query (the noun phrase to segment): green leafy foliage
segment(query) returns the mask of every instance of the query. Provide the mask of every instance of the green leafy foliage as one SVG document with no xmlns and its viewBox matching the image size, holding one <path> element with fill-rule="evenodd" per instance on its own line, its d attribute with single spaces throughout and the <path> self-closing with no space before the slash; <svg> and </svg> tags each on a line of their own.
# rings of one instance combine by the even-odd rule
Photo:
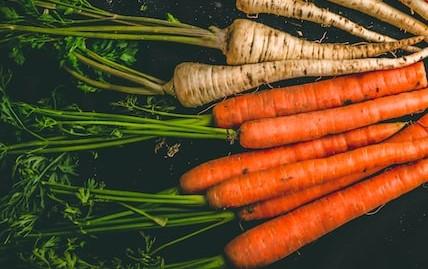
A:
<svg viewBox="0 0 428 269">
<path fill-rule="evenodd" d="M 75 51 L 80 49 L 81 50 L 86 48 L 86 42 L 84 38 L 78 37 L 71 37 L 69 36 L 62 39 L 58 42 L 54 44 L 54 48 L 55 48 L 58 54 L 58 55 L 60 66 L 62 66 L 65 64 L 80 71 L 80 68 L 79 63 L 74 53 Z"/>
<path fill-rule="evenodd" d="M 7 123 L 20 129 L 25 129 L 25 124 L 21 121 L 19 112 L 14 110 L 16 109 L 6 94 L 6 89 L 12 77 L 11 71 L 0 70 L 0 121 L 6 123 Z M 24 111 L 26 110 L 21 110 Z"/>
<path fill-rule="evenodd" d="M 93 93 L 98 92 L 98 89 L 95 87 L 89 85 L 81 81 L 77 81 L 76 85 L 77 89 L 78 89 L 85 93 Z"/>
<path fill-rule="evenodd" d="M 69 238 L 51 237 L 45 240 L 37 240 L 34 244 L 31 251 L 23 252 L 19 253 L 20 258 L 25 264 L 30 265 L 35 268 L 69 269 L 98 269 L 102 268 L 102 264 L 91 263 L 83 259 L 79 254 L 79 252 L 83 252 L 86 246 L 86 242 L 78 238 Z"/>
<path fill-rule="evenodd" d="M 155 96 L 148 96 L 144 98 L 139 98 L 136 96 L 128 96 L 124 99 L 112 103 L 112 106 L 122 108 L 129 112 L 133 112 L 135 114 L 140 115 L 153 116 L 154 112 L 160 112 L 158 111 L 167 112 L 172 112 L 177 108 L 164 98 L 160 98 Z M 143 99 L 146 103 L 140 104 L 140 103 L 139 99 Z"/>
<path fill-rule="evenodd" d="M 87 252 L 91 250 L 88 242 L 81 238 L 77 237 L 71 237 L 67 238 L 54 236 L 46 239 L 42 239 L 36 240 L 32 246 L 19 253 L 20 260 L 33 268 L 70 269 L 161 269 L 165 267 L 164 260 L 158 256 L 152 257 L 147 251 L 147 246 L 153 239 L 147 236 L 144 239 L 145 248 L 135 250 L 127 249 L 124 257 L 113 257 L 111 260 L 94 257 L 88 257 Z"/>
<path fill-rule="evenodd" d="M 166 12 L 167 21 L 171 22 L 172 23 L 180 23 L 180 21 L 172 14 L 168 12 L 167 14 Z"/>
<path fill-rule="evenodd" d="M 96 53 L 112 61 L 119 62 L 126 65 L 131 65 L 135 63 L 136 59 L 136 54 L 138 51 L 138 44 L 137 42 L 105 40 L 97 40 L 91 44 L 90 49 Z"/>
<path fill-rule="evenodd" d="M 62 154 L 53 159 L 44 156 L 28 155 L 23 155 L 17 158 L 13 171 L 13 178 L 15 182 L 10 192 L 0 200 L 0 217 L 3 223 L 9 226 L 9 230 L 8 238 L 12 236 L 24 236 L 29 233 L 32 232 L 39 216 L 48 208 L 48 198 L 55 198 L 46 189 L 44 185 L 45 182 L 69 185 L 72 178 L 77 176 L 76 168 L 78 164 L 77 159 L 72 155 Z"/>
<path fill-rule="evenodd" d="M 16 11 L 16 10 L 10 7 L 4 6 L 0 6 L 0 17 L 1 21 L 11 23 L 15 23 L 21 20 L 22 18 Z"/>
</svg>

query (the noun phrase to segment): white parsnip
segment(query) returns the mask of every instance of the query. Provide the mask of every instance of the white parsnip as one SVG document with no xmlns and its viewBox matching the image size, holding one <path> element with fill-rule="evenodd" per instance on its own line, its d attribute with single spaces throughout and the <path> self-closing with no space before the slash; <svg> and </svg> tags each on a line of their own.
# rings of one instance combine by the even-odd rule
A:
<svg viewBox="0 0 428 269">
<path fill-rule="evenodd" d="M 356 59 L 372 57 L 417 43 L 423 40 L 423 37 L 418 37 L 392 42 L 362 44 L 360 45 L 349 45 L 334 43 L 320 43 L 312 41 L 308 41 L 291 35 L 287 33 L 267 26 L 263 24 L 243 19 L 236 19 L 232 25 L 225 29 L 220 31 L 225 38 L 223 52 L 226 56 L 228 64 L 235 64 L 257 63 L 267 61 L 273 61 L 291 59 L 330 59 L 334 60 L 345 59 Z"/>
<path fill-rule="evenodd" d="M 261 0 L 257 1 L 253 0 L 236 0 L 236 5 L 239 10 L 248 14 L 266 13 L 303 20 L 309 21 L 320 24 L 324 26 L 332 26 L 369 41 L 376 42 L 388 42 L 397 41 L 395 39 L 368 29 L 360 25 L 345 17 L 335 13 L 325 8 L 321 8 L 313 3 L 299 0 Z M 411 52 L 419 51 L 420 49 L 416 47 L 409 47 L 405 49 Z M 401 2 L 413 2 L 403 0 Z"/>
<path fill-rule="evenodd" d="M 425 19 L 428 20 L 428 2 L 424 0 L 398 0 L 402 3 L 406 5 L 410 8 L 415 12 L 421 16 Z"/>
<path fill-rule="evenodd" d="M 331 76 L 365 72 L 370 71 L 392 69 L 406 66 L 422 60 L 428 57 L 428 47 L 416 53 L 398 58 L 376 58 L 345 60 L 288 60 L 267 62 L 237 66 L 217 66 L 195 63 L 182 63 L 175 68 L 174 77 L 165 87 L 167 92 L 176 96 L 182 105 L 189 107 L 199 106 L 261 85 L 267 83 L 299 77 L 308 77 Z"/>
<path fill-rule="evenodd" d="M 376 18 L 408 32 L 417 35 L 421 35 L 428 36 L 428 26 L 422 22 L 407 14 L 387 4 L 380 0 L 327 0 L 330 2 L 352 9 L 356 10 Z"/>
</svg>

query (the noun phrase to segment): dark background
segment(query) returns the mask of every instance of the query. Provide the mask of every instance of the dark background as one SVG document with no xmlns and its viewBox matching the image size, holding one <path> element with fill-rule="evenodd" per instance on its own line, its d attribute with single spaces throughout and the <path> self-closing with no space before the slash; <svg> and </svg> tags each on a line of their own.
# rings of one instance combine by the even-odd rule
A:
<svg viewBox="0 0 428 269">
<path fill-rule="evenodd" d="M 273 265 L 268 268 L 428 268 L 428 256 L 426 252 L 428 241 L 428 195 L 427 190 L 422 187 L 383 207 L 377 214 L 362 217 L 346 225 Z M 200 163 L 229 153 L 242 151 L 238 145 L 229 145 L 222 141 L 166 139 L 168 145 L 180 143 L 180 151 L 172 158 L 167 157 L 165 147 L 155 155 L 154 148 L 157 141 L 146 142 L 119 148 L 100 150 L 96 160 L 91 153 L 80 153 L 80 173 L 83 178 L 93 176 L 106 182 L 109 187 L 148 191 L 155 191 L 176 185 L 178 179 L 183 172 Z M 234 1 L 156 0 L 109 0 L 92 0 L 95 5 L 126 14 L 141 14 L 146 16 L 163 17 L 168 11 L 183 22 L 204 27 L 212 26 L 225 27 L 237 18 L 246 16 L 235 9 Z M 207 63 L 224 64 L 225 60 L 220 51 L 179 44 L 155 43 L 141 42 L 137 68 L 166 80 L 171 77 L 175 65 L 184 61 L 195 61 Z M 23 67 L 14 67 L 15 79 L 11 86 L 15 91 L 11 94 L 19 100 L 33 101 L 46 96 L 58 85 L 72 85 L 68 76 L 60 71 L 50 72 L 58 69 L 54 55 L 34 54 Z M 166 257 L 168 262 L 182 261 L 187 259 L 218 255 L 226 243 L 241 231 L 240 223 L 233 222 L 168 250 Z M 299 30 L 308 40 L 320 40 L 327 31 L 324 42 L 358 42 L 363 41 L 338 30 L 320 27 L 319 25 L 267 15 L 259 15 L 257 20 L 296 35 Z M 61 91 L 66 91 L 70 101 L 75 102 L 84 108 L 108 111 L 110 102 L 124 98 L 119 94 L 104 92 L 93 94 L 84 94 L 69 86 L 65 86 Z M 101 236 L 93 252 L 102 252 L 107 256 L 117 254 L 120 249 L 142 247 L 142 240 L 137 233 L 127 233 Z M 386 25 L 367 16 L 318 1 L 321 6 L 329 7 L 364 25 L 397 38 L 408 36 L 398 29 Z M 294 84 L 309 81 L 314 79 L 301 79 L 273 84 L 273 86 Z M 7 182 L 7 161 L 0 176 L 2 183 Z M 175 231 L 161 233 L 160 238 L 167 238 L 174 235 Z M 397 4 L 398 1 L 385 1 L 408 12 L 406 8 Z M 147 12 L 138 12 L 141 4 L 147 5 Z M 181 110 L 188 113 L 197 112 L 201 110 Z M 8 132 L 0 130 L 0 138 Z M 244 228 L 249 228 L 254 224 L 243 224 Z"/>
</svg>

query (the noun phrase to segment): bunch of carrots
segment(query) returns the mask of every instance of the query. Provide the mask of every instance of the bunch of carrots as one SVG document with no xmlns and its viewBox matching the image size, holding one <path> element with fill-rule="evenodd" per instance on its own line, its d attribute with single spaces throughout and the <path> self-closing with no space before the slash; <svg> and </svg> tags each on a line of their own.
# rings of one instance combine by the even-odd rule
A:
<svg viewBox="0 0 428 269">
<path fill-rule="evenodd" d="M 224 254 L 173 268 L 186 268 L 208 262 L 213 269 L 230 263 L 237 268 L 258 268 L 274 263 L 338 227 L 414 189 L 428 180 L 428 115 L 422 115 L 416 122 L 402 122 L 395 119 L 422 112 L 428 108 L 428 79 L 423 61 L 428 55 L 428 48 L 422 49 L 413 45 L 427 40 L 428 28 L 424 23 L 377 0 L 353 1 L 328 0 L 333 3 L 364 12 L 388 23 L 396 25 L 417 36 L 400 40 L 369 30 L 342 16 L 309 2 L 298 0 L 251 1 L 236 0 L 238 9 L 248 14 L 266 13 L 306 20 L 341 29 L 370 41 L 379 42 L 362 45 L 324 44 L 303 40 L 251 20 L 238 19 L 224 29 L 213 27 L 205 29 L 182 23 L 112 14 L 94 7 L 84 0 L 78 6 L 69 1 L 41 0 L 31 2 L 32 25 L 28 24 L 22 16 L 0 23 L 0 34 L 5 35 L 4 44 L 18 36 L 50 38 L 55 41 L 62 36 L 92 39 L 167 41 L 207 47 L 222 50 L 229 65 L 212 65 L 197 63 L 182 63 L 175 68 L 173 79 L 167 82 L 112 61 L 84 46 L 72 48 L 75 61 L 135 85 L 115 85 L 105 81 L 97 81 L 67 66 L 62 67 L 75 78 L 94 87 L 144 95 L 165 94 L 174 95 L 184 107 L 197 107 L 267 83 L 298 77 L 346 75 L 320 81 L 237 96 L 215 104 L 211 116 L 217 128 L 211 128 L 206 121 L 211 117 L 162 113 L 175 117 L 168 121 L 92 112 L 75 112 L 44 109 L 33 106 L 30 115 L 47 115 L 51 119 L 64 119 L 51 124 L 51 130 L 57 128 L 63 132 L 44 141 L 42 153 L 62 152 L 64 142 L 77 144 L 71 151 L 101 148 L 98 144 L 82 145 L 78 139 L 64 141 L 66 126 L 74 123 L 89 129 L 95 126 L 109 126 L 104 132 L 86 134 L 88 139 L 104 139 L 114 130 L 131 137 L 120 145 L 163 136 L 198 138 L 236 139 L 247 151 L 222 157 L 200 164 L 183 174 L 180 179 L 181 194 L 144 194 L 109 190 L 92 190 L 93 195 L 109 194 L 111 200 L 144 203 L 142 208 L 127 205 L 126 211 L 98 217 L 109 221 L 102 231 L 118 230 L 132 220 L 132 226 L 125 226 L 129 230 L 141 228 L 143 224 L 152 227 L 179 227 L 194 224 L 215 222 L 210 229 L 237 218 L 244 221 L 267 220 L 261 224 L 237 236 L 224 247 Z M 175 209 L 169 225 L 166 218 L 149 218 L 148 224 L 130 216 L 148 214 L 143 210 L 157 203 L 168 205 L 168 210 Z M 37 17 L 39 9 L 58 14 L 65 9 L 75 17 L 45 22 Z M 406 1 L 401 1 L 427 19 L 428 11 L 425 1 Z M 16 147 L 28 150 L 42 142 L 35 141 L 4 147 L 4 153 L 13 153 Z M 398 49 L 413 53 L 399 58 L 371 58 Z M 66 226 L 45 233 L 51 236 L 78 232 L 74 226 Z M 75 186 L 55 186 L 62 195 L 73 196 L 80 189 Z M 84 223 L 79 228 L 96 234 L 101 228 Z M 188 212 L 207 205 L 214 209 L 227 211 Z M 185 202 L 186 209 L 182 215 L 175 207 Z M 27 2 L 7 1 L 15 6 Z M 103 25 L 86 25 L 94 20 Z M 196 218 L 185 221 L 190 216 Z"/>
<path fill-rule="evenodd" d="M 420 62 L 405 68 L 355 75 L 235 97 L 217 104 L 213 111 L 217 124 L 221 126 L 240 126 L 240 142 L 248 148 L 269 148 L 230 155 L 203 163 L 185 173 L 180 180 L 181 189 L 188 194 L 203 193 L 213 208 L 240 208 L 238 216 L 245 221 L 278 217 L 245 232 L 230 242 L 225 248 L 226 257 L 238 268 L 254 268 L 270 264 L 288 255 L 341 225 L 382 205 L 415 188 L 428 180 L 428 163 L 425 159 L 428 155 L 428 117 L 424 116 L 414 123 L 401 122 L 383 123 L 379 122 L 423 111 L 428 105 L 427 79 L 424 64 Z M 374 177 L 368 177 L 390 166 L 409 162 Z"/>
</svg>

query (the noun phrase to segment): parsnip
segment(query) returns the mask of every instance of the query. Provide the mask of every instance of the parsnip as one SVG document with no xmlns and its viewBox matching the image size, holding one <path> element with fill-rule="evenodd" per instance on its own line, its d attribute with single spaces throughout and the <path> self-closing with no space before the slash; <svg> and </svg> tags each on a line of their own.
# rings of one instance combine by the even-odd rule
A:
<svg viewBox="0 0 428 269">
<path fill-rule="evenodd" d="M 229 64 L 241 64 L 290 59 L 331 59 L 335 60 L 344 59 L 356 59 L 376 56 L 384 53 L 390 51 L 420 42 L 424 38 L 408 39 L 394 42 L 374 43 L 355 45 L 350 45 L 330 43 L 321 43 L 310 41 L 295 37 L 289 34 L 253 21 L 241 19 L 236 19 L 232 25 L 223 31 L 225 39 L 223 51 Z"/>
<path fill-rule="evenodd" d="M 427 1 L 423 0 L 398 0 L 402 3 L 406 5 L 410 8 L 415 12 L 421 16 L 425 19 L 428 20 L 428 5 Z"/>
<path fill-rule="evenodd" d="M 408 32 L 417 35 L 421 35 L 428 36 L 428 26 L 416 19 L 411 16 L 392 7 L 380 0 L 327 0 L 336 4 L 352 9 L 356 10 L 381 20 Z"/>
<path fill-rule="evenodd" d="M 251 0 L 236 0 L 236 5 L 238 9 L 248 14 L 266 13 L 314 22 L 326 26 L 332 26 L 369 41 L 376 42 L 389 42 L 396 41 L 396 39 L 390 37 L 370 30 L 356 23 L 345 17 L 335 13 L 327 9 L 319 7 L 313 3 L 299 0 L 261 0 L 257 1 Z M 419 51 L 420 49 L 416 47 L 407 47 L 406 50 L 413 52 Z M 414 2 L 416 1 L 402 0 L 402 2 Z M 425 4 L 428 10 L 428 5 Z"/>
<path fill-rule="evenodd" d="M 376 58 L 345 60 L 288 60 L 267 62 L 237 66 L 217 66 L 195 63 L 182 63 L 175 68 L 174 76 L 172 80 L 164 86 L 165 91 L 176 96 L 182 105 L 189 107 L 199 106 L 221 98 L 245 91 L 263 84 L 283 80 L 300 77 L 334 76 L 339 75 L 397 68 L 409 65 L 422 60 L 428 56 L 428 47 L 416 53 L 398 58 Z"/>
</svg>

